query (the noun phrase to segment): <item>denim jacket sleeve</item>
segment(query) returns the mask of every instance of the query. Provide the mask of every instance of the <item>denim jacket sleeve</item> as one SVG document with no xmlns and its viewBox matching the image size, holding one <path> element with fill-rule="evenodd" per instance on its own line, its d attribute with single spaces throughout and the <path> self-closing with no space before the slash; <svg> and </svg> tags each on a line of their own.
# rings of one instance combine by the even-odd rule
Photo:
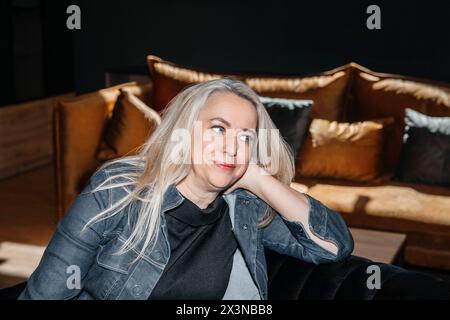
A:
<svg viewBox="0 0 450 320">
<path fill-rule="evenodd" d="M 104 231 L 104 221 L 95 224 L 81 233 L 82 229 L 89 220 L 105 208 L 104 198 L 99 195 L 102 191 L 93 194 L 89 192 L 104 178 L 105 173 L 100 171 L 91 178 L 88 185 L 76 199 L 64 217 L 58 224 L 56 230 L 45 251 L 40 263 L 29 279 L 26 287 L 19 297 L 19 300 L 37 299 L 42 300 L 61 300 L 74 298 L 80 293 L 84 279 L 93 262 Z M 73 270 L 79 270 L 80 285 L 70 281 L 70 277 L 75 274 Z"/>
<path fill-rule="evenodd" d="M 319 201 L 308 195 L 304 194 L 309 203 L 309 226 L 307 226 L 315 235 L 324 240 L 334 243 L 338 249 L 337 255 L 321 247 L 312 240 L 305 231 L 305 226 L 296 221 L 289 221 L 278 213 L 273 220 L 267 227 L 263 229 L 263 245 L 268 248 L 278 252 L 284 254 L 309 262 L 316 264 L 343 260 L 352 253 L 354 246 L 354 241 L 343 218 L 336 212 L 328 208 Z"/>
</svg>

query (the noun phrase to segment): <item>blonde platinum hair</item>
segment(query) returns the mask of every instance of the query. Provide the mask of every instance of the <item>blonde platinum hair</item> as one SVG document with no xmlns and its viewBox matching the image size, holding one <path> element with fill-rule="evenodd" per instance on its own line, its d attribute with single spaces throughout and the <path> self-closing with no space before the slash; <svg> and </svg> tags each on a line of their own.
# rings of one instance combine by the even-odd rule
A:
<svg viewBox="0 0 450 320">
<path fill-rule="evenodd" d="M 257 154 L 254 162 L 267 169 L 268 164 L 275 165 L 277 169 L 273 176 L 286 185 L 290 185 L 294 175 L 294 158 L 291 150 L 279 133 L 257 94 L 243 82 L 228 78 L 217 79 L 189 86 L 172 99 L 162 113 L 162 119 L 159 125 L 148 139 L 137 151 L 134 156 L 127 156 L 110 161 L 102 165 L 96 172 L 115 164 L 125 164 L 137 169 L 115 174 L 112 169 L 108 178 L 90 192 L 92 193 L 107 189 L 121 188 L 126 191 L 126 196 L 114 203 L 109 204 L 108 208 L 94 216 L 86 225 L 83 230 L 95 223 L 102 221 L 116 215 L 129 205 L 139 201 L 136 211 L 127 210 L 132 217 L 128 217 L 129 221 L 133 219 L 132 232 L 117 254 L 122 254 L 130 250 L 140 248 L 138 259 L 142 257 L 147 247 L 156 243 L 156 239 L 161 222 L 161 211 L 165 193 L 171 184 L 178 184 L 189 174 L 191 166 L 191 143 L 183 143 L 180 155 L 182 161 L 170 161 L 170 154 L 174 148 L 180 148 L 179 144 L 170 137 L 175 130 L 182 129 L 192 133 L 200 112 L 206 103 L 211 94 L 218 92 L 232 93 L 249 101 L 256 109 L 258 118 L 257 125 Z M 277 213 L 269 206 L 267 211 L 257 226 L 263 228 L 269 224 Z M 267 139 L 267 132 L 276 132 Z"/>
</svg>

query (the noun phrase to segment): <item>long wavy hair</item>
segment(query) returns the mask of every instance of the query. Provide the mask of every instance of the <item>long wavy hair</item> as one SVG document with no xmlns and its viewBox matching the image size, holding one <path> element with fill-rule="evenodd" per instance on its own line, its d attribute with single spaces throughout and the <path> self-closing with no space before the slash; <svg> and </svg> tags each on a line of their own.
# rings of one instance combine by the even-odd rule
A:
<svg viewBox="0 0 450 320">
<path fill-rule="evenodd" d="M 256 153 L 255 162 L 265 168 L 277 168 L 273 176 L 286 185 L 290 185 L 294 175 L 294 157 L 291 150 L 280 134 L 260 100 L 259 96 L 248 86 L 243 82 L 229 78 L 223 78 L 191 85 L 174 97 L 163 111 L 161 122 L 145 143 L 139 147 L 134 155 L 120 158 L 109 161 L 100 166 L 94 174 L 113 165 L 124 164 L 134 169 L 115 175 L 113 169 L 106 179 L 91 191 L 92 193 L 110 189 L 121 188 L 126 191 L 126 196 L 114 203 L 109 204 L 108 208 L 96 215 L 88 221 L 83 230 L 95 223 L 105 220 L 118 214 L 127 206 L 139 201 L 138 209 L 129 212 L 133 219 L 132 231 L 117 254 L 122 254 L 132 249 L 140 253 L 136 259 L 143 255 L 147 247 L 155 244 L 161 221 L 161 211 L 165 193 L 171 184 L 179 184 L 189 173 L 192 165 L 185 165 L 191 163 L 191 143 L 182 143 L 180 155 L 182 161 L 170 161 L 171 152 L 175 148 L 180 148 L 180 144 L 170 137 L 175 130 L 182 129 L 192 133 L 200 112 L 211 95 L 216 92 L 225 92 L 232 93 L 249 101 L 256 109 L 258 118 L 257 125 Z M 269 206 L 267 211 L 257 226 L 261 229 L 269 224 L 277 213 Z"/>
</svg>

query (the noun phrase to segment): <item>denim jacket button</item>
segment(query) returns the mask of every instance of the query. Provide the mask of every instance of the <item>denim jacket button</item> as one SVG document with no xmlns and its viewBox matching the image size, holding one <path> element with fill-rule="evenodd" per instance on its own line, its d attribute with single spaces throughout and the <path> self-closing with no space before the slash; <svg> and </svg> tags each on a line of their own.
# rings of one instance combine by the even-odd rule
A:
<svg viewBox="0 0 450 320">
<path fill-rule="evenodd" d="M 246 224 L 242 224 L 241 227 L 243 230 L 247 230 L 248 229 L 248 225 Z"/>
<path fill-rule="evenodd" d="M 138 296 L 140 296 L 141 292 L 142 294 L 142 289 L 140 285 L 135 285 L 132 290 L 133 294 L 133 295 Z"/>
</svg>

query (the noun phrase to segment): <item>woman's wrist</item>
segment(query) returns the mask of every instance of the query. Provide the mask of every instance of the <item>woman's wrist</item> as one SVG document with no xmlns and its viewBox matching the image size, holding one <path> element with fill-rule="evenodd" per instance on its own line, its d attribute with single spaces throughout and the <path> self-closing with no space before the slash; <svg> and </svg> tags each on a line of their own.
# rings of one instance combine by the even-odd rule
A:
<svg viewBox="0 0 450 320">
<path fill-rule="evenodd" d="M 248 168 L 251 170 L 249 177 L 246 181 L 243 187 L 257 196 L 260 197 L 263 195 L 263 187 L 267 184 L 272 182 L 272 179 L 276 179 L 268 173 L 265 169 L 258 165 L 255 164 Z"/>
</svg>

